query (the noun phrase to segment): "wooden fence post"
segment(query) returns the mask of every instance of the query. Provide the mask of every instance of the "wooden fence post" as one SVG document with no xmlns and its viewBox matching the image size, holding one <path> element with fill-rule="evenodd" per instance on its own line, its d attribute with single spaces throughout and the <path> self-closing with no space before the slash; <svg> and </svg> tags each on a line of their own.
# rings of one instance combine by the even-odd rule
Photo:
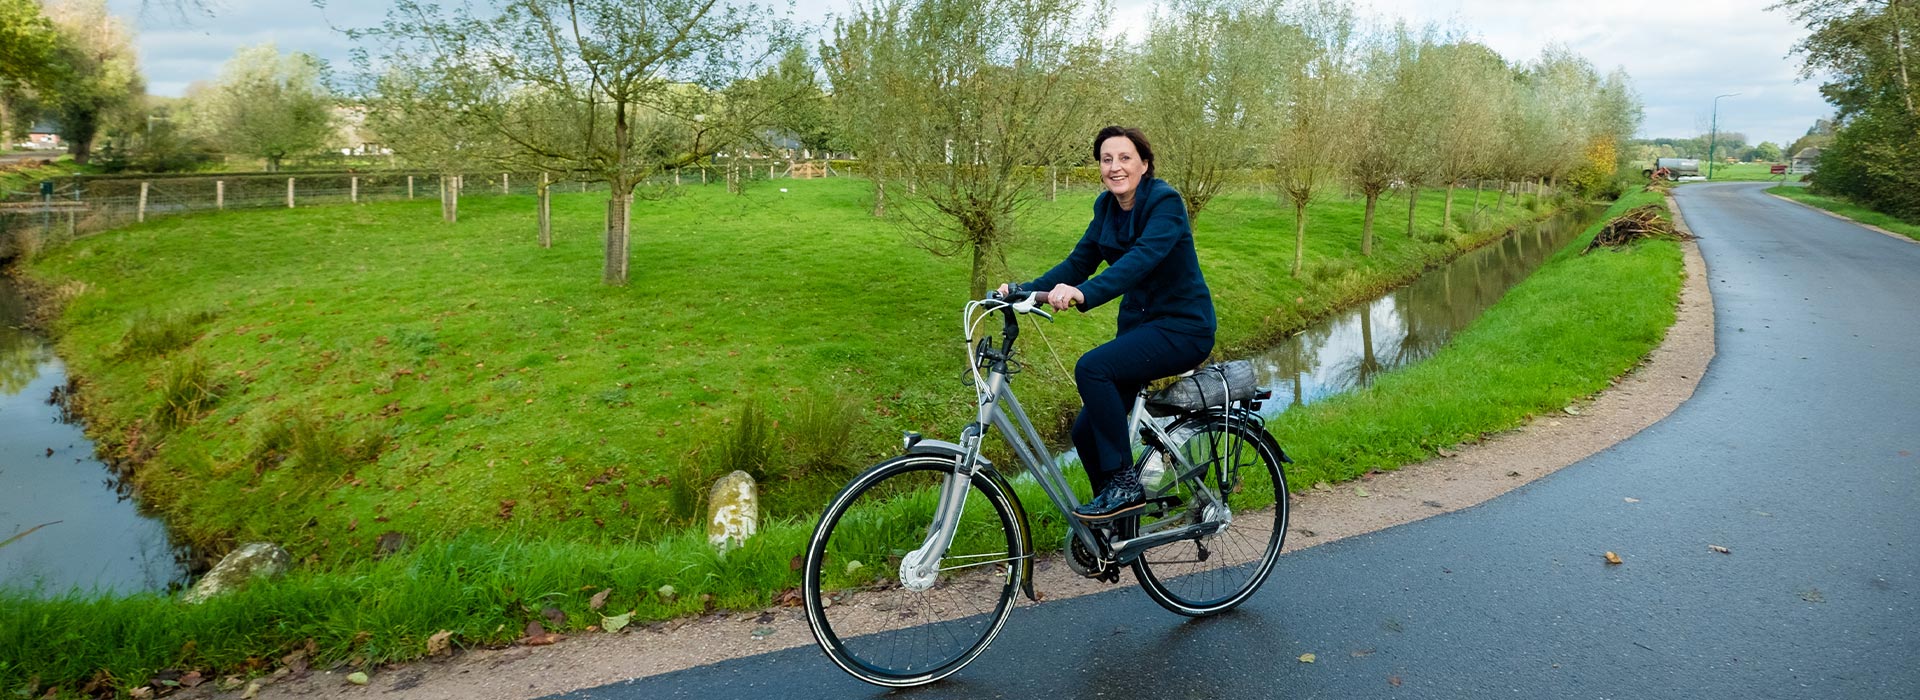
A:
<svg viewBox="0 0 1920 700">
<path fill-rule="evenodd" d="M 407 179 L 407 185 L 408 199 L 410 200 L 414 199 L 414 176 L 408 174 Z"/>
<path fill-rule="evenodd" d="M 350 177 L 350 203 L 357 203 L 358 187 L 358 180 L 357 176 Z"/>
<path fill-rule="evenodd" d="M 224 210 L 224 180 L 217 180 L 215 196 L 216 202 L 216 210 Z"/>
<path fill-rule="evenodd" d="M 144 222 L 145 215 L 147 207 L 150 184 L 147 180 L 140 183 L 140 189 L 138 201 L 136 218 L 137 222 Z"/>
<path fill-rule="evenodd" d="M 287 208 L 295 208 L 295 178 L 288 178 L 287 182 L 286 197 L 286 204 Z"/>
<path fill-rule="evenodd" d="M 676 187 L 680 186 L 680 169 L 676 168 L 674 171 L 674 183 Z"/>
<path fill-rule="evenodd" d="M 702 183 L 703 185 L 708 184 L 708 177 L 706 168 L 702 166 L 701 171 Z"/>
<path fill-rule="evenodd" d="M 538 191 L 538 219 L 540 242 L 541 248 L 551 248 L 551 229 L 550 186 L 548 174 L 543 170 Z"/>
<path fill-rule="evenodd" d="M 510 194 L 509 176 L 507 173 L 502 173 L 502 195 Z"/>
</svg>

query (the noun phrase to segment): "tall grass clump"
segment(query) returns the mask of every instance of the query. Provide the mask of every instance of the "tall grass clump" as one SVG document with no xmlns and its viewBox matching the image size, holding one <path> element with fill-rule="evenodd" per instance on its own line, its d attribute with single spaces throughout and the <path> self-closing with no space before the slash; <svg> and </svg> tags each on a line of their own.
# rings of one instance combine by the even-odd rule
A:
<svg viewBox="0 0 1920 700">
<path fill-rule="evenodd" d="M 178 357 L 168 363 L 159 393 L 159 404 L 154 408 L 153 420 L 159 426 L 170 429 L 191 423 L 218 401 L 218 389 L 209 373 L 205 358 L 197 353 Z"/>
<path fill-rule="evenodd" d="M 134 359 L 161 356 L 190 345 L 201 335 L 201 327 L 213 319 L 214 314 L 206 311 L 155 313 L 151 311 L 141 311 L 133 315 L 128 328 L 121 339 L 117 357 L 124 359 Z"/>
<path fill-rule="evenodd" d="M 783 446 L 783 456 L 788 464 L 786 471 L 795 479 L 849 475 L 854 467 L 855 445 L 852 439 L 863 423 L 860 406 L 842 394 L 824 392 L 808 393 L 782 428 L 780 442 Z"/>
<path fill-rule="evenodd" d="M 336 475 L 376 461 L 389 440 L 385 432 L 374 428 L 353 429 L 337 421 L 303 410 L 295 410 L 268 424 L 258 437 L 246 460 L 254 465 L 256 473 L 278 468 L 292 469 L 304 473 Z"/>
</svg>

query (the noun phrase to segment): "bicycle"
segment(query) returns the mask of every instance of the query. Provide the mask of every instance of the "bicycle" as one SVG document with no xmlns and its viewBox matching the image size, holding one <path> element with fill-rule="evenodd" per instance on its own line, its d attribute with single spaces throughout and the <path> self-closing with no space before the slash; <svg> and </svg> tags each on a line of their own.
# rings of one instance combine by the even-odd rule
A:
<svg viewBox="0 0 1920 700">
<path fill-rule="evenodd" d="M 1067 525 L 1068 566 L 1083 576 L 1117 583 L 1121 567 L 1131 567 L 1140 585 L 1155 602 L 1177 614 L 1196 617 L 1222 613 L 1246 601 L 1270 575 L 1283 543 L 1289 511 L 1283 464 L 1290 462 L 1256 411 L 1271 392 L 1251 385 L 1251 365 L 1243 366 L 1244 386 L 1233 386 L 1219 365 L 1181 375 L 1181 383 L 1159 392 L 1142 391 L 1135 399 L 1130 428 L 1145 449 L 1136 462 L 1149 500 L 1141 515 L 1091 525 L 1071 515 L 1079 500 L 1010 389 L 1020 315 L 1034 314 L 1050 320 L 1044 293 L 1013 292 L 967 303 L 962 318 L 978 415 L 954 443 L 904 433 L 903 454 L 873 466 L 847 484 L 828 505 L 808 544 L 803 572 L 803 603 L 815 638 L 834 664 L 861 680 L 890 688 L 920 685 L 943 679 L 975 660 L 1002 628 L 1019 593 L 1038 601 L 1032 578 L 1034 547 L 1030 521 L 1012 484 L 979 451 L 989 428 L 998 430 Z M 1000 343 L 975 331 L 997 311 L 1004 317 Z"/>
</svg>

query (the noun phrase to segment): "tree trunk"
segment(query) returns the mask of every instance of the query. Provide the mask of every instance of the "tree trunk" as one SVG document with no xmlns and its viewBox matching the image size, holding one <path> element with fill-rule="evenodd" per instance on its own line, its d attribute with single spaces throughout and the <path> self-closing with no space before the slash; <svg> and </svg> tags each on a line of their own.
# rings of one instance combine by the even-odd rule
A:
<svg viewBox="0 0 1920 700">
<path fill-rule="evenodd" d="M 1902 0 L 1889 0 L 1888 12 L 1893 28 L 1894 49 L 1901 89 L 1909 113 L 1914 116 L 1920 116 L 1920 110 L 1916 110 L 1912 88 L 1910 84 L 1904 37 L 1901 26 L 1902 14 L 1900 6 Z"/>
<path fill-rule="evenodd" d="M 875 161 L 870 173 L 874 188 L 874 203 L 871 215 L 876 218 L 883 218 L 886 213 L 884 172 L 882 166 Z"/>
<path fill-rule="evenodd" d="M 91 155 L 92 136 L 82 139 L 78 138 L 68 139 L 68 150 L 76 165 L 85 165 L 89 163 Z"/>
<path fill-rule="evenodd" d="M 973 257 L 969 288 L 970 299 L 983 299 L 989 287 L 988 272 L 988 264 L 991 259 L 991 251 L 989 245 L 977 241 L 972 245 Z"/>
<path fill-rule="evenodd" d="M 1374 191 L 1363 192 L 1365 199 L 1365 210 L 1363 222 L 1362 253 L 1363 257 L 1370 257 L 1372 252 L 1373 230 L 1373 225 L 1376 207 L 1380 192 Z"/>
<path fill-rule="evenodd" d="M 608 284 L 623 285 L 628 281 L 628 251 L 631 198 L 631 186 L 616 180 L 608 201 L 606 221 L 606 255 L 603 281 Z"/>
<path fill-rule="evenodd" d="M 1291 274 L 1295 278 L 1299 278 L 1303 271 L 1306 217 L 1305 211 L 1306 207 L 1304 203 L 1295 202 L 1296 216 L 1296 243 L 1294 259 Z"/>
<path fill-rule="evenodd" d="M 1441 230 L 1444 233 L 1451 224 L 1451 211 L 1453 203 L 1454 190 L 1457 184 L 1454 180 L 1449 180 L 1447 185 Z"/>
<path fill-rule="evenodd" d="M 1049 182 L 1048 201 L 1054 201 L 1057 199 L 1058 181 L 1056 166 L 1051 165 L 1048 168 Z"/>
<path fill-rule="evenodd" d="M 1417 207 L 1417 200 L 1419 193 L 1419 186 L 1411 184 L 1409 186 L 1409 202 L 1406 233 L 1409 239 L 1414 238 L 1415 232 L 1415 226 Z"/>
<path fill-rule="evenodd" d="M 544 249 L 551 247 L 551 229 L 550 184 L 548 174 L 543 172 L 537 192 L 538 198 L 538 222 L 540 246 Z"/>
<path fill-rule="evenodd" d="M 1509 183 L 1502 181 L 1496 200 L 1496 204 L 1495 208 L 1496 212 L 1503 211 L 1509 187 Z"/>
</svg>

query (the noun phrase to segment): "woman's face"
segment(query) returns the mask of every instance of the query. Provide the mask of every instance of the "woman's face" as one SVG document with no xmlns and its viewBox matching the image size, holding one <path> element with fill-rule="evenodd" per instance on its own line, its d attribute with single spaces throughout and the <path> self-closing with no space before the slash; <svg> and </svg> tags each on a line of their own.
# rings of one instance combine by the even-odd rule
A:
<svg viewBox="0 0 1920 700">
<path fill-rule="evenodd" d="M 1103 141 L 1100 148 L 1100 163 L 1103 182 L 1116 197 L 1129 197 L 1137 189 L 1149 165 L 1139 155 L 1131 139 L 1124 136 L 1114 136 Z"/>
</svg>

